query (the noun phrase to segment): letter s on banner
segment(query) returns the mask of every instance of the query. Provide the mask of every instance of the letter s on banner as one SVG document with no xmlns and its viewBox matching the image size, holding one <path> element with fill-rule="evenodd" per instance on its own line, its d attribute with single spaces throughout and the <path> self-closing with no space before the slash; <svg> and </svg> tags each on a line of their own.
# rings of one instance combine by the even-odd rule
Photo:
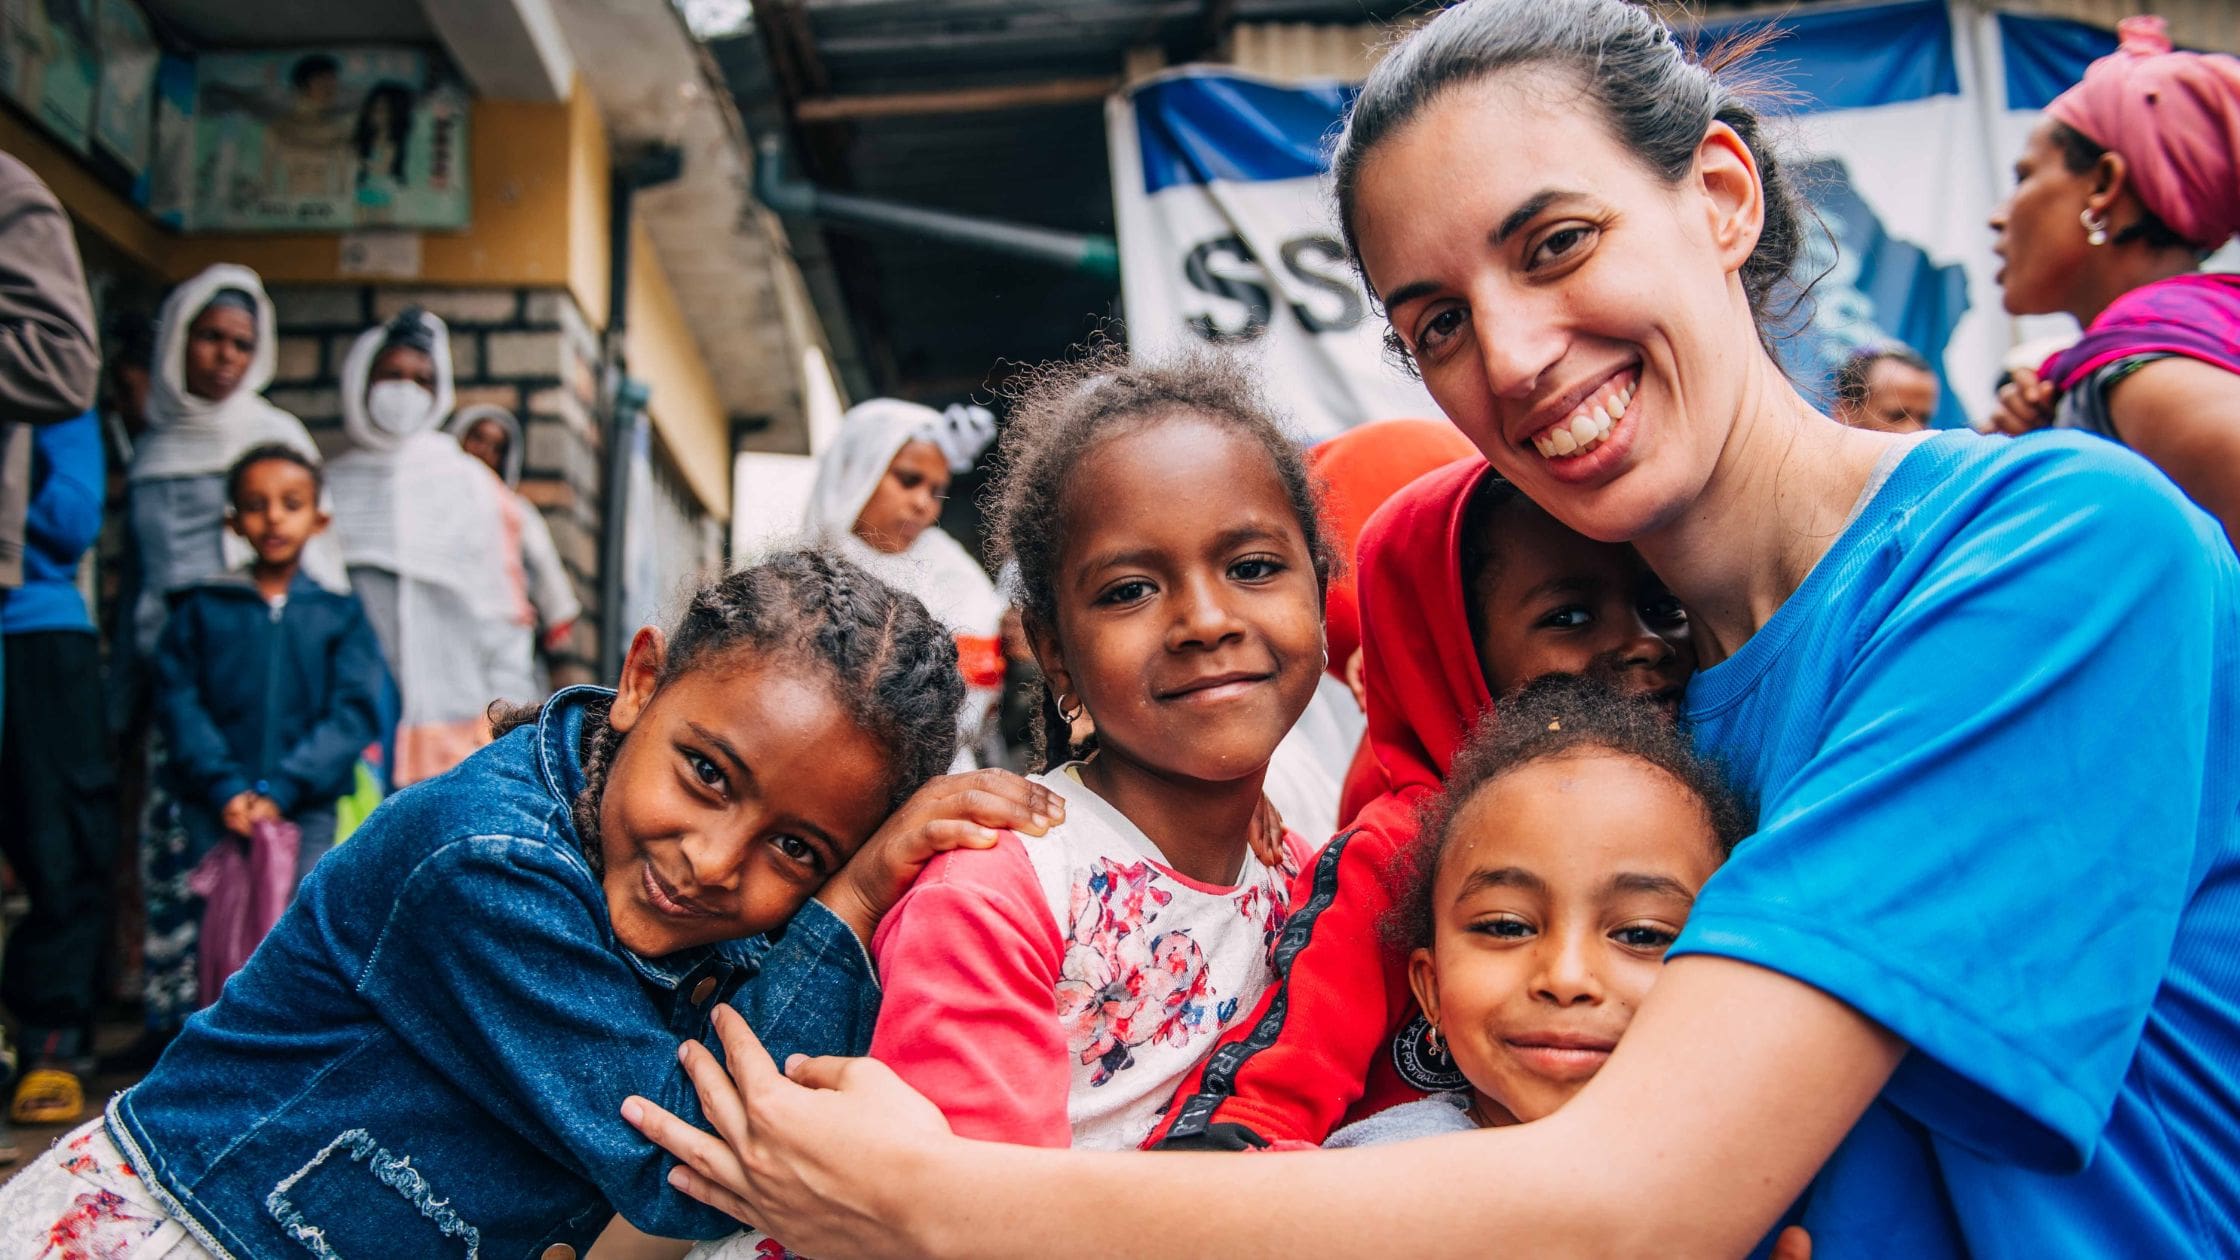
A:
<svg viewBox="0 0 2240 1260">
<path fill-rule="evenodd" d="M 1332 222 L 1326 175 L 1326 146 L 1355 90 L 1341 84 L 1282 85 L 1223 69 L 1196 66 L 1157 76 L 1110 100 L 1107 114 L 1129 345 L 1140 355 L 1211 344 L 1253 359 L 1268 395 L 1301 437 L 1317 440 L 1370 420 L 1441 415 L 1419 384 L 1384 357 L 1382 318 L 1373 314 Z"/>
</svg>

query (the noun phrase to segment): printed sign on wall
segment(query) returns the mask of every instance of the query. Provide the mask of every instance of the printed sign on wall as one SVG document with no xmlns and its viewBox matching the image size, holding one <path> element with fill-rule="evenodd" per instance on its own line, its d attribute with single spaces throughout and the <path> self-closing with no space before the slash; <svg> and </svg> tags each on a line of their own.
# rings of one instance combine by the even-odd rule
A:
<svg viewBox="0 0 2240 1260">
<path fill-rule="evenodd" d="M 348 230 L 363 227 L 460 228 L 468 222 L 466 92 L 454 82 L 436 77 L 427 54 L 409 49 L 341 49 L 208 55 L 196 62 L 195 179 L 189 226 L 217 230 Z"/>
</svg>

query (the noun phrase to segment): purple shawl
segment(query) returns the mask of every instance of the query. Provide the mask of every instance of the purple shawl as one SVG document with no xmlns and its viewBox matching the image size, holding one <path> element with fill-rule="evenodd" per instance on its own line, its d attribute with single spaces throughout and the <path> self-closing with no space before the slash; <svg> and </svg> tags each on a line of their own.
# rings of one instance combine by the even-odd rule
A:
<svg viewBox="0 0 2240 1260">
<path fill-rule="evenodd" d="M 2077 343 L 2045 360 L 2039 378 L 2053 382 L 2059 392 L 2067 393 L 2104 366 L 2135 354 L 2158 353 L 2192 358 L 2240 374 L 2240 274 L 2189 273 L 2143 286 L 2126 293 L 2096 317 Z"/>
</svg>

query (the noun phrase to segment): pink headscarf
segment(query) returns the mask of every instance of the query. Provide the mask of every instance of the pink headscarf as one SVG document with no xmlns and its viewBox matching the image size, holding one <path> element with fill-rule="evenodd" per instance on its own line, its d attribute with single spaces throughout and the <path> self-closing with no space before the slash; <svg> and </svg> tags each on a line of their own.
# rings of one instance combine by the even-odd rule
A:
<svg viewBox="0 0 2240 1260">
<path fill-rule="evenodd" d="M 2105 148 L 2121 154 L 2129 165 L 2129 181 L 2147 208 L 2185 240 L 2212 249 L 2240 232 L 2240 157 L 2240 58 L 2173 51 L 2163 18 L 2139 15 L 2119 22 L 2120 49 L 2092 63 L 2081 82 L 2047 105 L 2048 114 Z"/>
</svg>

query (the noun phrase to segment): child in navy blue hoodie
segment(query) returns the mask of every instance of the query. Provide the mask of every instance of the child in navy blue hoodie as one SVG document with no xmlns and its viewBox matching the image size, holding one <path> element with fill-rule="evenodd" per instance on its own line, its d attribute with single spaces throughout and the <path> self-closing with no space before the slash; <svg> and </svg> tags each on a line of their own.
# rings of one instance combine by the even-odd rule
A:
<svg viewBox="0 0 2240 1260">
<path fill-rule="evenodd" d="M 227 473 L 229 526 L 255 551 L 251 567 L 187 587 L 176 594 L 156 655 L 158 716 L 169 748 L 168 772 L 196 850 L 205 851 L 227 832 L 246 838 L 256 821 L 287 819 L 301 830 L 297 879 L 332 845 L 336 801 L 351 790 L 357 759 L 378 736 L 380 705 L 389 680 L 377 640 L 356 596 L 328 591 L 299 572 L 303 546 L 329 524 L 319 505 L 323 479 L 317 465 L 293 447 L 266 444 L 247 452 Z"/>
</svg>

